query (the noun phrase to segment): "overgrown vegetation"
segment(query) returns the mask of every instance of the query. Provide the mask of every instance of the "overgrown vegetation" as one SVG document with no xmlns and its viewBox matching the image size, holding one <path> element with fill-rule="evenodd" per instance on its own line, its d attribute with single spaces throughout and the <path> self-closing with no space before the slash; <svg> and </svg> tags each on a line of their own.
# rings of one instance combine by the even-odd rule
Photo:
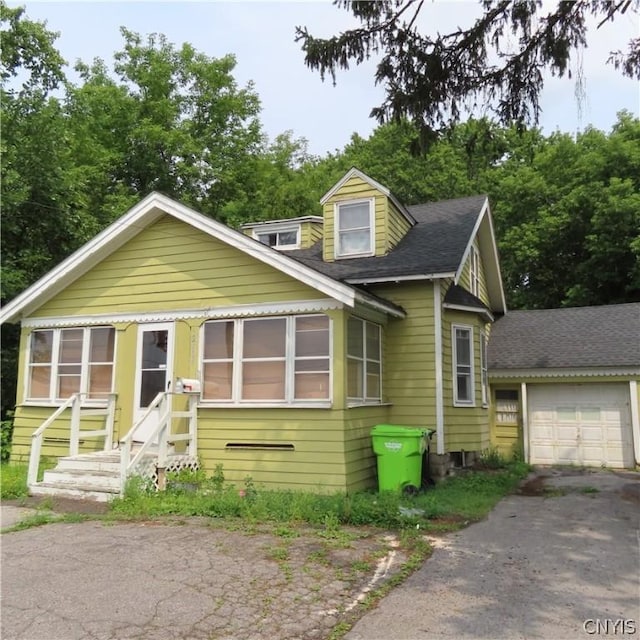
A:
<svg viewBox="0 0 640 640">
<path fill-rule="evenodd" d="M 4 500 L 22 498 L 28 496 L 27 481 L 28 465 L 22 464 L 11 463 L 5 462 L 0 467 L 0 498 Z M 45 457 L 41 461 L 38 476 L 41 480 L 44 470 L 51 468 L 56 465 L 54 461 Z"/>
<path fill-rule="evenodd" d="M 255 486 L 251 478 L 247 477 L 241 487 L 226 481 L 221 466 L 211 476 L 203 478 L 202 472 L 193 472 L 190 483 L 188 472 L 181 472 L 182 483 L 177 486 L 169 482 L 167 491 L 156 493 L 138 479 L 134 479 L 128 484 L 124 497 L 112 503 L 112 512 L 123 517 L 146 518 L 166 515 L 201 516 L 216 518 L 242 518 L 249 522 L 305 524 L 321 527 L 329 535 L 343 525 L 370 526 L 397 529 L 416 527 L 424 529 L 439 529 L 458 526 L 481 518 L 505 495 L 512 491 L 529 470 L 528 464 L 502 461 L 500 468 L 488 471 L 472 470 L 445 480 L 433 487 L 414 496 L 407 496 L 390 492 L 362 492 L 351 494 L 330 494 L 288 491 L 264 490 Z M 183 484 L 197 485 L 197 490 L 185 490 Z"/>
</svg>

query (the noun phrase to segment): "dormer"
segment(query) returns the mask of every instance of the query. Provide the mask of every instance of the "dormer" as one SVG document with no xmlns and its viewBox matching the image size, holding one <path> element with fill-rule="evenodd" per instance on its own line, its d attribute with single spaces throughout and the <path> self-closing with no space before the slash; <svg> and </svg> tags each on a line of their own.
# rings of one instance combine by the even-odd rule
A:
<svg viewBox="0 0 640 640">
<path fill-rule="evenodd" d="M 280 250 L 288 250 L 309 248 L 323 237 L 323 218 L 319 216 L 304 216 L 302 217 L 243 224 L 241 228 L 244 234 L 249 236 L 270 247 Z"/>
<path fill-rule="evenodd" d="M 337 260 L 385 255 L 393 249 L 416 222 L 404 206 L 391 193 L 388 189 L 356 168 L 352 168 L 338 183 L 324 195 L 322 199 L 324 226 L 323 260 L 331 262 Z"/>
</svg>

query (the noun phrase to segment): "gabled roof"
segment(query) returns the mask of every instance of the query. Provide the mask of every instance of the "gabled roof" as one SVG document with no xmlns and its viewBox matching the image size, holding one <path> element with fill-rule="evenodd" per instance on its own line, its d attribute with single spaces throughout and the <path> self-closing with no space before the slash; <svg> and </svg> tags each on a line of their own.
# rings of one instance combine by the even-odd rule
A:
<svg viewBox="0 0 640 640">
<path fill-rule="evenodd" d="M 492 326 L 488 350 L 488 364 L 490 370 L 563 369 L 595 368 L 608 367 L 615 368 L 634 367 L 640 370 L 640 303 L 614 305 L 523 311 L 511 311 Z"/>
<path fill-rule="evenodd" d="M 488 321 L 493 321 L 493 316 L 487 306 L 478 298 L 474 295 L 458 285 L 452 284 L 447 291 L 444 298 L 443 303 L 444 308 L 456 310 L 470 311 L 478 313 L 486 317 Z"/>
<path fill-rule="evenodd" d="M 0 312 L 0 323 L 16 321 L 28 315 L 161 217 L 169 215 L 235 248 L 340 302 L 350 306 L 360 302 L 396 316 L 403 316 L 404 312 L 398 306 L 369 294 L 304 265 L 263 244 L 157 192 L 153 192 L 134 207 L 6 305 Z"/>
<path fill-rule="evenodd" d="M 323 205 L 348 182 L 351 178 L 356 177 L 367 183 L 373 188 L 379 191 L 393 202 L 396 207 L 400 212 L 411 224 L 415 224 L 415 220 L 407 208 L 392 194 L 388 188 L 383 185 L 353 166 L 319 201 Z"/>
<path fill-rule="evenodd" d="M 322 258 L 322 246 L 319 242 L 311 248 L 284 252 L 306 265 L 337 280 L 353 284 L 369 284 L 399 280 L 451 277 L 457 282 L 474 239 L 477 234 L 484 257 L 492 311 L 503 313 L 506 309 L 496 247 L 487 196 L 474 196 L 406 207 L 416 222 L 394 249 L 384 256 L 337 260 L 333 262 L 324 262 Z"/>
</svg>

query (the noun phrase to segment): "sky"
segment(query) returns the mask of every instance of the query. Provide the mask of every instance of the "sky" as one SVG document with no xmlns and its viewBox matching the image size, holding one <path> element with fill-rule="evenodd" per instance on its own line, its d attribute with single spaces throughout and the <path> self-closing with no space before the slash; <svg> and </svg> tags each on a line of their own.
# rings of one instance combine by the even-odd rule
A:
<svg viewBox="0 0 640 640">
<path fill-rule="evenodd" d="M 93 2 L 76 0 L 72 2 L 7 2 L 11 6 L 25 5 L 28 18 L 46 22 L 49 30 L 61 32 L 55 46 L 71 65 L 78 59 L 89 62 L 98 56 L 111 64 L 114 52 L 122 48 L 121 25 L 140 34 L 161 33 L 177 46 L 187 41 L 200 51 L 214 58 L 233 53 L 238 61 L 233 75 L 241 87 L 251 80 L 262 103 L 261 122 L 269 139 L 290 130 L 295 137 L 307 139 L 310 153 L 321 155 L 343 149 L 354 132 L 368 138 L 377 123 L 368 116 L 372 108 L 383 102 L 383 88 L 374 84 L 375 64 L 371 61 L 338 74 L 336 87 L 329 78 L 323 82 L 318 73 L 306 68 L 300 44 L 294 42 L 295 26 L 306 26 L 314 36 L 328 37 L 357 24 L 347 11 L 334 6 L 327 0 L 270 2 L 261 0 L 216 2 L 179 1 Z M 608 132 L 615 122 L 617 112 L 624 108 L 640 118 L 640 87 L 637 81 L 627 78 L 606 63 L 609 51 L 624 47 L 630 38 L 640 36 L 640 17 L 630 12 L 612 23 L 608 23 L 596 30 L 593 23 L 588 35 L 589 47 L 581 54 L 583 80 L 586 93 L 582 102 L 576 100 L 576 79 L 547 79 L 542 97 L 543 114 L 539 125 L 547 135 L 556 130 L 575 133 L 591 125 Z M 478 13 L 479 2 L 469 0 L 437 0 L 424 5 L 421 20 L 442 32 L 457 25 L 467 26 Z M 578 68 L 576 59 L 573 65 L 574 75 Z"/>
</svg>

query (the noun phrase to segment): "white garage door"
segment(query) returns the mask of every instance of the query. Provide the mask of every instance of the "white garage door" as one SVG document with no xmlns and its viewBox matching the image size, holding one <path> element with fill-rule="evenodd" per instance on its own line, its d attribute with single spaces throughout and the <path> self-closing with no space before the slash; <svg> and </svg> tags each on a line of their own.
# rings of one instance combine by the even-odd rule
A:
<svg viewBox="0 0 640 640">
<path fill-rule="evenodd" d="M 614 383 L 563 384 L 528 384 L 529 430 L 529 455 L 531 464 L 570 464 L 587 466 L 632 467 L 634 462 L 628 384 Z"/>
</svg>

